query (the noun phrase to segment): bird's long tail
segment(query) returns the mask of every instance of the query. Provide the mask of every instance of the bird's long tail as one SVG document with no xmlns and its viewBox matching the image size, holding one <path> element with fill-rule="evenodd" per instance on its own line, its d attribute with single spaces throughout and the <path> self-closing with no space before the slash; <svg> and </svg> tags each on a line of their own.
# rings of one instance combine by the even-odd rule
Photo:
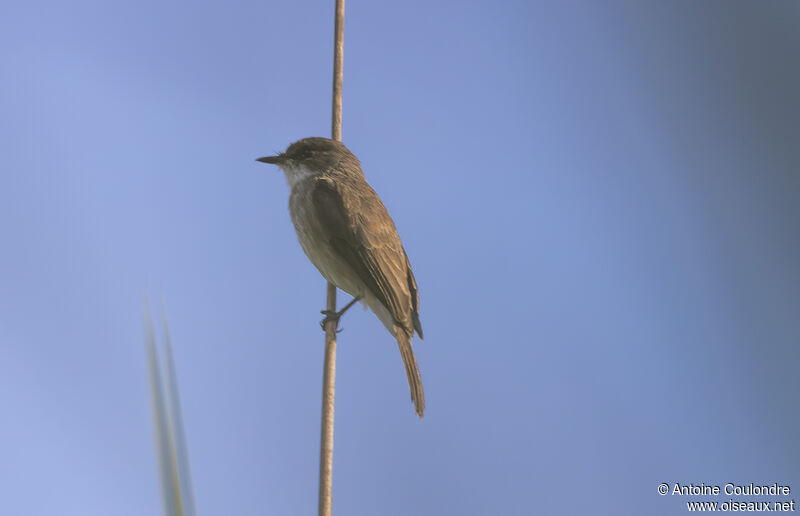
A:
<svg viewBox="0 0 800 516">
<path fill-rule="evenodd" d="M 424 413 L 425 403 L 422 381 L 417 363 L 411 343 L 411 336 L 398 328 L 396 335 L 400 351 L 404 364 L 412 399 L 414 403 L 417 415 L 422 418 Z"/>
</svg>

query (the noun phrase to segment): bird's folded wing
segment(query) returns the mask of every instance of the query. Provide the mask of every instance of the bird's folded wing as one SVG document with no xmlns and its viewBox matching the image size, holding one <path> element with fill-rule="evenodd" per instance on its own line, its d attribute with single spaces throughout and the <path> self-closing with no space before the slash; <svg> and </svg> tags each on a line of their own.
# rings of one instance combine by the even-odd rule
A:
<svg viewBox="0 0 800 516">
<path fill-rule="evenodd" d="M 423 337 L 423 332 L 419 316 L 419 298 L 417 284 L 406 253 L 403 249 L 407 273 L 407 277 L 412 305 L 412 320 L 414 328 L 422 340 Z"/>
<path fill-rule="evenodd" d="M 347 190 L 324 177 L 316 182 L 312 195 L 318 221 L 323 226 L 332 246 L 340 256 L 357 274 L 372 294 L 388 309 L 395 321 L 410 331 L 413 323 L 411 319 L 412 307 L 412 295 L 410 288 L 413 280 L 405 253 L 393 222 L 385 207 L 371 187 Z M 414 301 L 416 305 L 416 285 L 414 281 Z"/>
</svg>

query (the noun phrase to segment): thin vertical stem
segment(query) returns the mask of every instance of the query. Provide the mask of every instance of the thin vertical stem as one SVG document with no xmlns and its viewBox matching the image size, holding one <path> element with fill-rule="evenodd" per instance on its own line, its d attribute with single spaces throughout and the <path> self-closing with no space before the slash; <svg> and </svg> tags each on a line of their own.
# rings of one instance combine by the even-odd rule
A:
<svg viewBox="0 0 800 516">
<path fill-rule="evenodd" d="M 325 352 L 323 381 L 320 458 L 319 503 L 319 516 L 331 516 L 332 508 L 332 471 L 333 449 L 334 415 L 336 360 L 336 322 L 327 322 L 326 327 Z M 329 283 L 327 287 L 327 309 L 335 312 L 336 304 L 336 287 Z"/>
<path fill-rule="evenodd" d="M 343 72 L 343 38 L 345 5 L 344 0 L 336 0 L 334 47 L 333 91 L 332 114 L 332 138 L 341 141 L 342 133 L 341 129 L 342 123 L 342 94 Z"/>
<path fill-rule="evenodd" d="M 336 322 L 330 319 L 325 327 L 325 353 L 323 379 L 320 458 L 319 503 L 319 516 L 332 516 L 332 471 L 335 387 L 336 345 Z M 344 1 L 336 0 L 334 46 L 333 96 L 332 105 L 332 139 L 341 140 L 342 105 Z M 329 313 L 336 312 L 336 288 L 332 283 L 327 283 L 326 308 Z"/>
</svg>

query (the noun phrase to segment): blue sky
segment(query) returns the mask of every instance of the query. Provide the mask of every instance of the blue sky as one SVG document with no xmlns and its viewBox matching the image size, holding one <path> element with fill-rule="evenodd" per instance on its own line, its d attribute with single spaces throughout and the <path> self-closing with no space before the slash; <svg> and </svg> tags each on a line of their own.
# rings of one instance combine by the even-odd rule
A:
<svg viewBox="0 0 800 516">
<path fill-rule="evenodd" d="M 658 483 L 800 485 L 797 396 L 800 391 L 800 240 L 797 226 L 800 197 L 799 8 L 795 2 L 411 2 L 348 2 L 346 23 L 343 138 L 395 219 L 419 283 L 425 341 L 414 341 L 428 401 L 425 420 L 415 418 L 397 346 L 373 314 L 356 308 L 345 316 L 339 341 L 334 472 L 335 514 L 681 514 L 687 497 L 657 495 Z M 34 515 L 161 514 L 141 313 L 148 295 L 169 314 L 199 514 L 307 514 L 316 511 L 319 416 L 323 337 L 318 325 L 326 284 L 301 252 L 288 217 L 286 181 L 276 169 L 253 161 L 305 136 L 329 135 L 333 2 L 55 2 L 4 2 L 0 8 L 0 187 L 0 408 L 0 513 Z"/>
</svg>

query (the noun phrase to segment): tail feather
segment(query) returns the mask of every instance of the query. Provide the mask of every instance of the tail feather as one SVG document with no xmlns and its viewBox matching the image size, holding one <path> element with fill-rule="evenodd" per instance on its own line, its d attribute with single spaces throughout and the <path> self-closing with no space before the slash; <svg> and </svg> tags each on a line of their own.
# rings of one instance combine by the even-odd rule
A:
<svg viewBox="0 0 800 516">
<path fill-rule="evenodd" d="M 404 331 L 398 329 L 396 335 L 400 351 L 404 364 L 411 395 L 417 415 L 422 419 L 425 406 L 425 401 L 422 381 L 417 363 L 411 343 L 411 336 Z"/>
</svg>

